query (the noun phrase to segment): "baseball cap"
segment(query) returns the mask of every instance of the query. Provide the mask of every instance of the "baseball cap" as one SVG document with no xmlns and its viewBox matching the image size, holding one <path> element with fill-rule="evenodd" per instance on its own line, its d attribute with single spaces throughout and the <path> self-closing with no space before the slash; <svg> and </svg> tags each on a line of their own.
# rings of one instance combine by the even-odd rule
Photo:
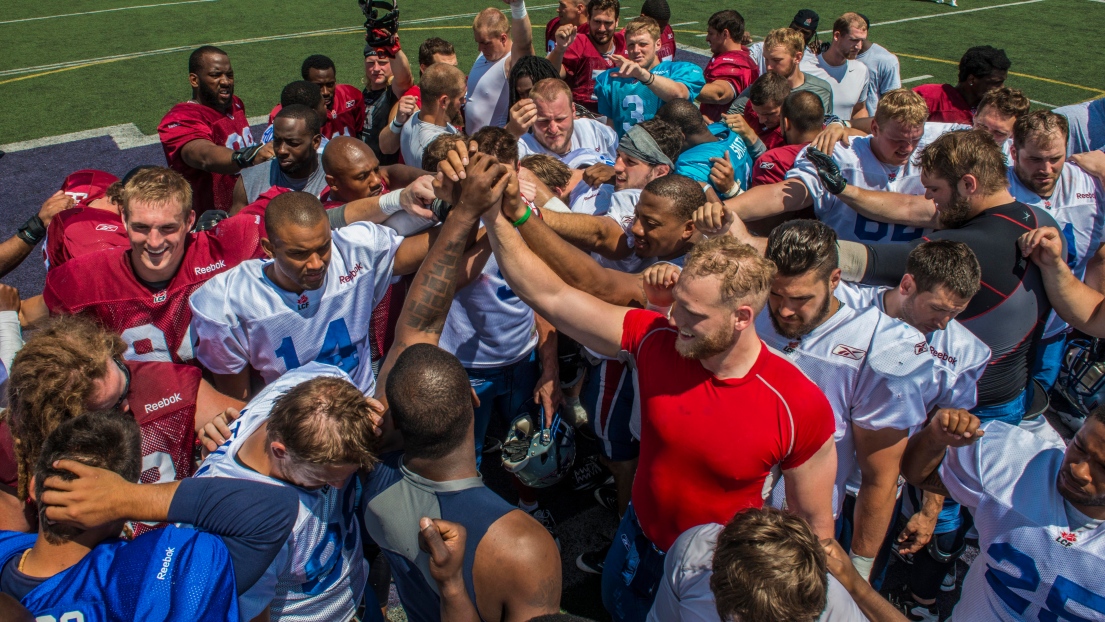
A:
<svg viewBox="0 0 1105 622">
<path fill-rule="evenodd" d="M 119 180 L 113 175 L 104 171 L 92 169 L 83 169 L 72 173 L 66 177 L 61 186 L 62 191 L 72 196 L 80 204 L 86 204 L 104 196 L 108 187 Z"/>
<path fill-rule="evenodd" d="M 797 12 L 792 21 L 792 25 L 796 25 L 808 30 L 816 31 L 819 23 L 819 15 L 814 11 L 810 9 L 802 9 Z"/>
</svg>

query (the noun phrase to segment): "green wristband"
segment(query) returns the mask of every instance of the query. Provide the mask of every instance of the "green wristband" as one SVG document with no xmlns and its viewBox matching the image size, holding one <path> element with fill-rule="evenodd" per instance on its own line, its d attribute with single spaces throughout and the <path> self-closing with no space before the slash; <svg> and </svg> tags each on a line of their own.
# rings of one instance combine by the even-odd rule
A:
<svg viewBox="0 0 1105 622">
<path fill-rule="evenodd" d="M 524 224 L 529 219 L 532 214 L 532 209 L 528 204 L 525 214 L 516 221 L 512 223 L 513 227 L 517 228 Z"/>
</svg>

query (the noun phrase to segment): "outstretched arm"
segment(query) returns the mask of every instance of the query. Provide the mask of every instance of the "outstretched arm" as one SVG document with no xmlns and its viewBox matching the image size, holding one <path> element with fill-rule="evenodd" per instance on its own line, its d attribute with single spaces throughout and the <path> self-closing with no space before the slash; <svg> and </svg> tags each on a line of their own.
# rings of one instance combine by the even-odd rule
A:
<svg viewBox="0 0 1105 622">
<path fill-rule="evenodd" d="M 892 192 L 867 190 L 850 184 L 837 196 L 846 204 L 851 207 L 858 213 L 870 219 L 887 223 L 926 228 L 935 228 L 940 227 L 934 202 L 922 196 Z"/>
<path fill-rule="evenodd" d="M 594 252 L 611 259 L 623 259 L 633 251 L 628 245 L 627 237 L 623 229 L 610 217 L 584 214 L 555 212 L 550 210 L 542 210 L 541 215 L 546 225 L 567 242 L 586 252 Z"/>
<path fill-rule="evenodd" d="M 37 214 L 27 221 L 21 229 L 20 233 L 0 243 L 0 277 L 5 276 L 25 260 L 44 237 L 53 217 L 60 212 L 73 206 L 75 201 L 63 192 L 59 190 L 49 197 L 43 204 Z"/>
<path fill-rule="evenodd" d="M 575 339 L 583 345 L 603 355 L 615 357 L 621 349 L 622 327 L 627 308 L 615 306 L 568 285 L 529 248 L 501 210 L 493 210 L 484 216 L 484 223 L 501 270 L 510 287 L 523 301 L 560 331 Z M 517 176 L 511 172 L 511 180 L 504 195 L 504 203 L 513 203 L 506 211 L 516 212 L 521 201 L 517 188 Z M 575 252 L 579 251 L 561 241 Z"/>
<path fill-rule="evenodd" d="M 733 210 L 744 221 L 758 220 L 787 212 L 800 210 L 813 205 L 813 198 L 805 184 L 796 179 L 788 179 L 778 183 L 756 186 L 739 195 L 725 201 L 725 205 Z"/>
</svg>

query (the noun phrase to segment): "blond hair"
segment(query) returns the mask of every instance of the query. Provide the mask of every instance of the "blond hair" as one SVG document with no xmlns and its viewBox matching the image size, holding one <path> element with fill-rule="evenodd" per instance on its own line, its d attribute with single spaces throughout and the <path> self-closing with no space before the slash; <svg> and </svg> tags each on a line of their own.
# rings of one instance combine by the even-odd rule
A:
<svg viewBox="0 0 1105 622">
<path fill-rule="evenodd" d="M 498 9 L 489 7 L 480 12 L 473 20 L 473 30 L 489 35 L 496 38 L 508 32 L 510 28 L 510 22 L 502 12 Z"/>
<path fill-rule="evenodd" d="M 806 44 L 802 34 L 796 30 L 789 28 L 778 28 L 769 32 L 765 38 L 763 44 L 763 50 L 766 52 L 776 47 L 781 46 L 785 48 L 791 55 L 796 57 L 799 53 L 803 52 Z"/>
<path fill-rule="evenodd" d="M 888 92 L 879 100 L 875 114 L 875 122 L 881 126 L 892 120 L 906 126 L 914 127 L 923 125 L 928 119 L 929 111 L 923 98 L 918 94 L 907 88 L 899 88 Z"/>
<path fill-rule="evenodd" d="M 161 167 L 150 167 L 136 173 L 125 185 L 122 190 L 122 208 L 124 219 L 129 221 L 129 210 L 133 200 L 137 200 L 147 204 L 160 205 L 179 205 L 182 217 L 186 220 L 192 209 L 192 188 L 185 178 L 179 173 L 170 169 Z"/>
<path fill-rule="evenodd" d="M 572 91 L 565 81 L 557 78 L 544 78 L 535 83 L 530 92 L 530 98 L 535 101 L 551 102 L 556 100 L 559 95 L 563 94 L 567 99 L 570 105 L 572 101 Z"/>
<path fill-rule="evenodd" d="M 624 34 L 626 39 L 642 32 L 647 32 L 653 41 L 659 41 L 661 34 L 661 30 L 658 23 L 654 19 L 642 15 L 628 22 L 625 28 Z"/>
<path fill-rule="evenodd" d="M 776 273 L 776 267 L 771 261 L 763 257 L 756 249 L 729 236 L 719 236 L 696 244 L 688 256 L 682 273 L 683 277 L 717 276 L 721 281 L 720 296 L 722 301 L 734 308 L 743 304 L 751 306 L 756 314 L 765 306 L 771 282 Z"/>
<path fill-rule="evenodd" d="M 866 21 L 858 13 L 852 12 L 846 12 L 834 21 L 832 32 L 847 35 L 852 28 L 858 29 L 866 32 L 868 28 Z"/>
</svg>

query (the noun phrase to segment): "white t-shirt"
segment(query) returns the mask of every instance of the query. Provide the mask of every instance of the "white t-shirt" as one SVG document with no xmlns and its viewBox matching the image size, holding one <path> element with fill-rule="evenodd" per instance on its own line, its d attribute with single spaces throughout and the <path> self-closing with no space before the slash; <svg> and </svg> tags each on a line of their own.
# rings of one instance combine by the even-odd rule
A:
<svg viewBox="0 0 1105 622">
<path fill-rule="evenodd" d="M 856 460 L 853 425 L 868 430 L 894 429 L 915 432 L 925 423 L 927 414 L 926 397 L 934 393 L 933 357 L 915 347 L 924 343 L 924 336 L 914 328 L 873 308 L 859 311 L 842 304 L 838 311 L 807 335 L 798 339 L 789 339 L 776 332 L 767 306 L 756 318 L 756 332 L 765 343 L 793 363 L 823 391 L 833 409 L 836 428 L 834 434 L 838 460 L 838 466 L 834 491 L 834 517 L 840 512 L 847 486 L 859 489 L 859 470 Z M 781 494 L 775 494 L 772 502 L 782 498 Z"/>
<path fill-rule="evenodd" d="M 554 153 L 542 145 L 532 133 L 526 133 L 518 141 L 519 159 L 534 154 L 550 155 L 559 159 L 571 168 L 578 168 L 601 162 L 612 166 L 616 159 L 616 151 L 618 143 L 617 133 L 607 125 L 591 119 L 583 119 L 573 120 L 573 131 L 568 154 L 561 155 Z"/>
<path fill-rule="evenodd" d="M 651 610 L 648 615 L 647 622 L 720 622 L 713 593 L 710 588 L 712 573 L 712 562 L 718 538 L 724 527 L 716 522 L 691 528 L 680 535 L 664 558 L 664 573 Z M 867 622 L 866 618 L 845 588 L 831 575 L 827 575 L 827 604 L 817 622 Z"/>
<path fill-rule="evenodd" d="M 972 409 L 977 405 L 977 384 L 991 357 L 991 349 L 960 323 L 953 318 L 943 330 L 938 330 L 925 335 L 928 353 L 933 357 L 935 379 L 934 392 L 926 398 L 927 410 L 931 411 L 933 407 Z M 874 306 L 885 313 L 884 293 L 892 288 L 868 286 L 856 283 L 841 281 L 834 293 L 842 302 L 856 309 L 864 309 Z"/>
<path fill-rule="evenodd" d="M 1012 167 L 1007 170 L 1010 192 L 1016 200 L 1047 212 L 1055 219 L 1065 239 L 1067 253 L 1066 262 L 1076 277 L 1083 280 L 1089 259 L 1096 253 L 1102 242 L 1102 234 L 1105 227 L 1105 194 L 1098 179 L 1069 161 L 1064 166 L 1051 196 L 1045 199 L 1023 184 Z M 1045 328 L 1044 338 L 1052 337 L 1067 329 L 1069 325 L 1052 310 Z"/>
<path fill-rule="evenodd" d="M 367 582 L 368 564 L 364 558 L 356 509 L 357 489 L 352 478 L 340 490 L 328 485 L 312 491 L 259 473 L 241 463 L 236 457 L 243 444 L 269 417 L 275 401 L 292 388 L 319 376 L 330 376 L 351 380 L 340 368 L 318 363 L 309 363 L 286 374 L 265 388 L 242 409 L 240 417 L 230 425 L 231 436 L 225 443 L 207 457 L 197 471 L 194 477 L 230 477 L 290 488 L 299 495 L 299 513 L 289 539 L 257 583 L 239 597 L 241 620 L 250 620 L 264 611 L 275 591 L 271 608 L 273 620 L 289 622 L 313 622 L 317 620 L 349 620 L 355 613 Z M 264 508 L 242 508 L 242 511 L 260 511 Z"/>
<path fill-rule="evenodd" d="M 979 555 L 971 565 L 963 584 L 962 595 L 950 618 L 958 622 L 985 620 L 1008 622 L 1027 620 L 1105 620 L 1105 586 L 1101 579 L 1105 560 L 1105 528 L 1077 512 L 1058 492 L 1057 479 L 1064 457 L 1064 446 L 997 420 L 984 424 L 985 434 L 976 442 L 962 448 L 949 448 L 938 472 L 951 497 L 972 513 L 979 536 Z"/>
<path fill-rule="evenodd" d="M 215 374 L 235 374 L 250 364 L 268 384 L 306 363 L 317 361 L 337 366 L 352 376 L 354 384 L 367 395 L 374 395 L 375 383 L 369 345 L 370 320 L 372 312 L 384 295 L 391 280 L 395 254 L 402 239 L 390 229 L 366 222 L 357 222 L 333 232 L 330 262 L 322 287 L 297 294 L 283 290 L 270 280 L 262 271 L 272 260 L 249 260 L 209 280 L 191 295 L 193 350 L 198 361 Z"/>
<path fill-rule="evenodd" d="M 508 53 L 496 62 L 488 61 L 481 52 L 469 73 L 467 81 L 467 104 L 465 108 L 465 129 L 470 136 L 487 125 L 505 127 L 509 119 L 509 102 L 510 98 L 506 67 L 512 54 Z"/>
<path fill-rule="evenodd" d="M 759 75 L 763 75 L 768 71 L 763 56 L 763 42 L 761 41 L 750 44 L 747 49 L 750 56 L 757 64 L 759 68 Z"/>
<path fill-rule="evenodd" d="M 421 168 L 423 151 L 438 136 L 444 133 L 457 134 L 458 130 L 448 122 L 444 127 L 421 121 L 420 111 L 412 115 L 404 125 L 400 137 L 401 154 L 405 163 L 410 166 Z"/>
<path fill-rule="evenodd" d="M 923 229 L 901 225 L 892 225 L 866 218 L 825 189 L 813 165 L 805 155 L 806 148 L 799 153 L 791 170 L 787 172 L 786 179 L 798 179 L 806 186 L 812 197 L 813 207 L 818 219 L 832 227 L 840 239 L 859 243 L 908 242 L 922 237 L 926 233 Z M 912 157 L 904 166 L 896 167 L 885 164 L 876 157 L 871 147 L 872 136 L 852 137 L 850 147 L 839 142 L 831 155 L 848 183 L 862 189 L 893 192 L 915 195 L 924 195 L 925 191 L 920 179 L 920 167 Z M 943 124 L 926 124 L 924 132 L 914 153 L 918 152 L 944 132 Z"/>
<path fill-rule="evenodd" d="M 841 66 L 832 66 L 824 58 L 823 54 L 815 56 L 806 53 L 801 62 L 799 70 L 825 80 L 830 84 L 833 92 L 833 114 L 844 120 L 851 119 L 854 106 L 859 102 L 867 100 L 869 89 L 873 88 L 867 65 L 857 60 L 847 60 Z"/>
</svg>

